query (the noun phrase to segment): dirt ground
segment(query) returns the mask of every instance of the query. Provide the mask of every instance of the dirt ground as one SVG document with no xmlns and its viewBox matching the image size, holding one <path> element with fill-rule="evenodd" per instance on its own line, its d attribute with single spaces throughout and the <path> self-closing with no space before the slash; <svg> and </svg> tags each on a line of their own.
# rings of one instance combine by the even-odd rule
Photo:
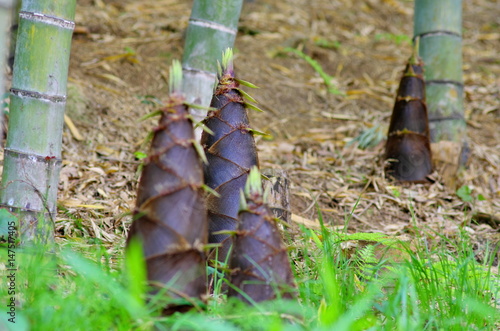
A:
<svg viewBox="0 0 500 331">
<path fill-rule="evenodd" d="M 290 232 L 295 231 L 299 223 L 311 228 L 318 228 L 318 206 L 326 222 L 342 228 L 346 223 L 348 232 L 378 232 L 410 238 L 414 235 L 412 224 L 422 226 L 430 238 L 458 236 L 461 230 L 469 232 L 476 243 L 479 260 L 486 242 L 499 242 L 500 198 L 500 75 L 500 6 L 497 0 L 464 0 L 463 37 L 465 108 L 472 155 L 467 168 L 460 173 L 455 187 L 446 187 L 435 173 L 436 183 L 404 185 L 385 179 L 382 168 L 383 141 L 368 149 L 361 149 L 353 140 L 369 128 L 385 136 L 401 73 L 410 54 L 413 23 L 413 1 L 389 0 L 255 0 L 244 4 L 235 47 L 237 76 L 261 87 L 250 92 L 258 101 L 264 113 L 250 112 L 251 122 L 256 129 L 270 133 L 271 137 L 257 137 L 261 167 L 286 169 L 290 179 L 293 220 Z M 139 162 L 133 154 L 138 151 L 148 152 L 143 140 L 155 124 L 156 119 L 139 122 L 139 118 L 155 108 L 142 102 L 147 95 L 163 100 L 167 92 L 168 68 L 172 60 L 181 58 L 185 32 L 192 2 L 177 0 L 110 1 L 98 0 L 78 0 L 76 20 L 77 28 L 72 47 L 67 114 L 77 131 L 65 127 L 57 228 L 58 240 L 80 237 L 83 242 L 96 238 L 109 245 L 111 251 L 120 249 L 125 239 L 135 201 Z M 317 61 L 344 94 L 340 96 L 329 93 L 320 76 L 306 61 L 282 50 L 287 47 L 297 47 Z M 456 189 L 464 184 L 471 189 L 469 202 L 457 196 Z"/>
</svg>

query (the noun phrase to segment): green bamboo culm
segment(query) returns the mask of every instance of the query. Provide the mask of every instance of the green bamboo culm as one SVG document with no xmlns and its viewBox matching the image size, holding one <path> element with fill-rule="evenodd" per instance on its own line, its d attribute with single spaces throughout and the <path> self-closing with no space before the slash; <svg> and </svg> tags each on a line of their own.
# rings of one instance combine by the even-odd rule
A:
<svg viewBox="0 0 500 331">
<path fill-rule="evenodd" d="M 61 160 L 61 154 L 63 119 L 66 100 L 66 91 L 71 41 L 73 31 L 76 0 L 23 0 L 19 14 L 19 23 L 11 92 L 8 135 L 4 155 L 4 166 L 0 194 L 0 206 L 17 215 L 19 221 L 18 228 L 22 243 L 38 242 L 50 244 L 53 240 L 53 220 L 56 214 L 56 200 Z"/>
<path fill-rule="evenodd" d="M 11 69 L 12 67 L 13 69 L 14 58 L 17 41 L 18 24 L 20 7 L 21 7 L 21 0 L 16 1 L 18 2 L 14 1 L 15 6 L 12 7 L 12 12 L 10 30 L 10 46 L 8 59 L 8 63 Z"/>
<path fill-rule="evenodd" d="M 217 64 L 223 51 L 229 48 L 233 48 L 243 1 L 239 0 L 194 0 L 185 39 L 184 52 L 182 60 L 183 72 L 183 91 L 188 103 L 200 105 L 207 108 L 210 104 L 216 79 Z M 193 116 L 195 121 L 199 122 L 206 117 L 207 110 L 190 108 L 190 112 Z M 198 138 L 202 135 L 200 130 L 196 132 Z"/>
<path fill-rule="evenodd" d="M 15 3 L 15 0 L 0 0 L 0 96 L 4 95 L 5 91 L 5 86 L 4 73 L 5 63 L 9 50 L 8 36 L 8 32 L 10 27 L 11 17 Z M 3 130 L 3 110 L 0 106 L 0 140 L 3 136 L 2 128 Z M 0 105 L 2 104 L 2 100 L 0 98 Z"/>
<path fill-rule="evenodd" d="M 419 54 L 423 61 L 425 66 L 424 76 L 426 84 L 426 94 L 429 117 L 430 133 L 432 142 L 451 141 L 463 144 L 466 138 L 466 123 L 464 117 L 464 109 L 463 100 L 464 96 L 462 62 L 462 0 L 415 0 L 414 37 L 420 37 L 420 49 Z"/>
</svg>

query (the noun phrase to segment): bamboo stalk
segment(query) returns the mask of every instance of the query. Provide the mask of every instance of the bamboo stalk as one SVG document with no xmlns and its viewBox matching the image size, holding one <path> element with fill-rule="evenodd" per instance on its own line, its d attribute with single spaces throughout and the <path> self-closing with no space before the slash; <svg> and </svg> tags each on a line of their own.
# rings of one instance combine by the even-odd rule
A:
<svg viewBox="0 0 500 331">
<path fill-rule="evenodd" d="M 21 1 L 17 1 L 17 5 L 15 0 L 14 1 L 14 5 L 11 10 L 12 14 L 11 14 L 10 37 L 10 47 L 8 55 L 8 64 L 12 70 L 13 66 L 15 53 L 15 49 L 17 44 L 18 24 L 19 20 L 19 13 L 21 5 Z"/>
<path fill-rule="evenodd" d="M 233 47 L 237 32 L 237 28 L 243 1 L 239 0 L 194 0 L 185 39 L 184 52 L 182 61 L 184 82 L 183 91 L 188 103 L 197 104 L 207 108 L 210 104 L 217 73 L 217 62 L 225 49 Z M 190 112 L 196 122 L 200 122 L 206 117 L 206 110 L 190 108 Z M 196 136 L 201 138 L 201 129 L 196 129 Z"/>
<path fill-rule="evenodd" d="M 420 37 L 420 53 L 425 65 L 425 71 L 424 76 L 426 83 L 427 104 L 429 112 L 430 135 L 433 142 L 444 141 L 452 141 L 462 144 L 466 137 L 466 123 L 464 118 L 462 64 L 462 0 L 415 0 L 414 37 Z"/>
<path fill-rule="evenodd" d="M 18 214 L 21 240 L 24 244 L 33 241 L 48 242 L 53 241 L 53 220 L 56 213 L 56 200 L 61 160 L 61 152 L 63 121 L 66 98 L 66 89 L 72 32 L 73 32 L 76 0 L 23 0 L 19 16 L 19 27 L 13 76 L 9 117 L 9 131 L 4 156 L 4 169 L 2 179 L 2 189 L 0 193 L 0 206 L 8 209 Z"/>
<path fill-rule="evenodd" d="M 15 2 L 14 0 L 0 0 L 0 95 L 4 94 L 5 87 L 4 74 L 5 61 L 8 53 L 8 36 L 7 31 L 9 31 L 12 13 Z M 3 113 L 0 108 L 0 140 L 3 136 Z"/>
</svg>

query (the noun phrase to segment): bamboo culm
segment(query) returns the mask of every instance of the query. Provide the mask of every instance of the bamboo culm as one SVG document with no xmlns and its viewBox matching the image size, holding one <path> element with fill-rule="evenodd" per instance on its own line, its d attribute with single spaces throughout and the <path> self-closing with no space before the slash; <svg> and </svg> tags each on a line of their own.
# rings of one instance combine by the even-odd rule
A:
<svg viewBox="0 0 500 331">
<path fill-rule="evenodd" d="M 35 241 L 44 243 L 53 241 L 53 222 L 56 212 L 56 200 L 61 162 L 61 153 L 63 120 L 66 101 L 66 90 L 71 42 L 74 23 L 76 0 L 46 0 L 42 1 L 26 0 L 22 2 L 19 14 L 19 27 L 12 83 L 8 133 L 4 156 L 4 168 L 2 178 L 2 189 L 0 193 L 0 206 L 18 214 L 21 242 L 30 242 Z"/>
<path fill-rule="evenodd" d="M 9 52 L 8 41 L 9 37 L 6 31 L 9 31 L 12 13 L 15 6 L 15 0 L 5 0 L 0 2 L 0 69 L 0 89 L 0 96 L 3 96 L 5 91 L 5 82 L 4 75 L 5 61 L 6 57 Z M 3 109 L 0 108 L 0 140 L 3 139 Z M 0 100 L 0 104 L 3 102 Z"/>
<path fill-rule="evenodd" d="M 210 104 L 217 72 L 217 61 L 220 61 L 220 56 L 225 49 L 233 47 L 237 32 L 237 28 L 243 2 L 242 0 L 194 0 L 186 34 L 182 63 L 183 67 L 184 83 L 183 91 L 188 103 L 196 104 L 206 108 Z M 190 108 L 190 112 L 197 122 L 202 121 L 208 112 L 204 109 Z M 201 129 L 196 129 L 196 137 L 201 137 Z"/>
<path fill-rule="evenodd" d="M 464 115 L 463 97 L 462 46 L 462 0 L 415 0 L 414 36 L 420 38 L 419 54 L 425 64 L 425 71 L 424 76 L 426 83 L 427 106 L 429 111 L 430 136 L 432 142 L 445 141 L 453 141 L 462 144 L 466 138 L 466 126 Z"/>
</svg>

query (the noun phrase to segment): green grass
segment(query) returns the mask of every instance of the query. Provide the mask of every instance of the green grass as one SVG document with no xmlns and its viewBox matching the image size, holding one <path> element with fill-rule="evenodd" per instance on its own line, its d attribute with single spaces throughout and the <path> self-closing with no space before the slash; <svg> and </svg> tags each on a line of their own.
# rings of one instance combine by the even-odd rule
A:
<svg viewBox="0 0 500 331">
<path fill-rule="evenodd" d="M 293 48 L 288 47 L 283 50 L 285 52 L 290 52 L 295 54 L 308 63 L 318 74 L 323 80 L 326 86 L 329 93 L 336 95 L 345 95 L 334 85 L 334 78 L 325 72 L 320 64 L 315 60 L 310 57 L 300 50 Z"/>
<path fill-rule="evenodd" d="M 233 299 L 229 300 L 219 292 L 202 309 L 169 317 L 160 317 L 161 298 L 145 301 L 144 270 L 140 249 L 132 249 L 126 261 L 122 256 L 111 257 L 104 247 L 97 245 L 65 244 L 48 253 L 44 248 L 16 250 L 15 262 L 18 268 L 16 276 L 17 306 L 15 330 L 185 330 L 436 330 L 495 330 L 500 324 L 500 314 L 494 305 L 500 298 L 498 275 L 492 273 L 492 262 L 496 252 L 487 252 L 484 264 L 476 261 L 470 239 L 465 231 L 457 240 L 434 234 L 440 242 L 431 248 L 418 228 L 412 230 L 417 234 L 411 245 L 380 234 L 354 234 L 336 233 L 324 226 L 320 232 L 304 228 L 300 236 L 287 239 L 298 286 L 298 301 L 277 300 L 250 306 Z M 3 281 L 7 274 L 4 265 L 8 256 L 6 247 L 0 247 L 0 301 L 0 331 L 13 324 L 6 322 L 7 283 Z M 348 243 L 359 244 L 357 248 L 346 249 Z"/>
<path fill-rule="evenodd" d="M 403 34 L 382 33 L 380 33 L 375 35 L 375 40 L 378 41 L 384 40 L 393 42 L 398 46 L 404 43 L 408 44 L 412 44 L 412 40 L 410 36 Z"/>
</svg>

